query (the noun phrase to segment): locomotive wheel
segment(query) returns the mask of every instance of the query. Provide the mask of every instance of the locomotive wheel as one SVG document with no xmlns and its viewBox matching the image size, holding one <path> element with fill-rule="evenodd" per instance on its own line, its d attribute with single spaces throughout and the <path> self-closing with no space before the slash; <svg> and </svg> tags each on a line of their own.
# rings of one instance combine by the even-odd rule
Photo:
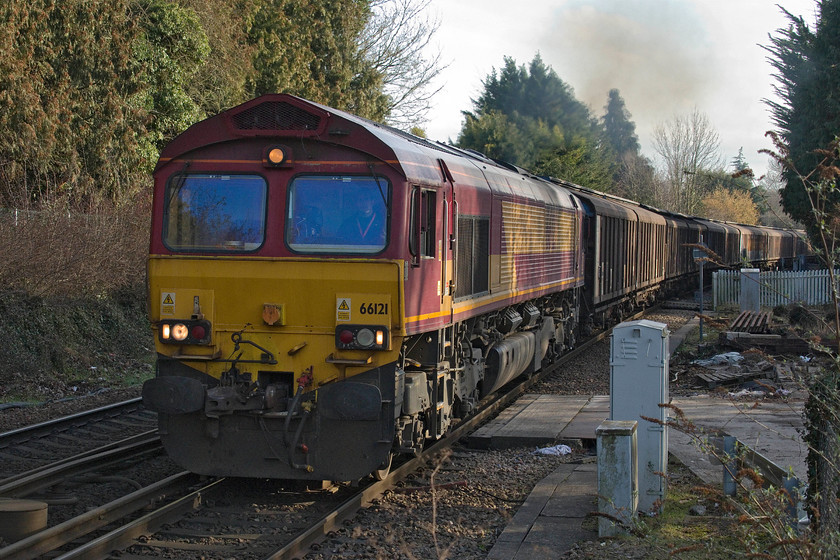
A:
<svg viewBox="0 0 840 560">
<path fill-rule="evenodd" d="M 387 460 L 382 464 L 382 468 L 376 470 L 372 473 L 375 480 L 380 481 L 384 480 L 389 474 L 393 459 L 394 453 L 389 453 Z"/>
</svg>

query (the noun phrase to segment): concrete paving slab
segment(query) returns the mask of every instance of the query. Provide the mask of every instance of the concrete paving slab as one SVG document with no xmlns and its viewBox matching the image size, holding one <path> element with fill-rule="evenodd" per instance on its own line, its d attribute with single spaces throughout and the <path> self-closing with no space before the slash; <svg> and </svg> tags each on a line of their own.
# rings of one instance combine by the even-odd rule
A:
<svg viewBox="0 0 840 560">
<path fill-rule="evenodd" d="M 673 455 L 696 475 L 707 484 L 719 486 L 723 484 L 723 468 L 720 462 L 712 460 L 711 456 L 701 450 L 701 444 L 697 439 L 677 430 L 670 429 L 668 434 L 669 442 L 669 453 Z"/>
<path fill-rule="evenodd" d="M 530 393 L 518 399 L 516 403 L 502 411 L 496 418 L 468 437 L 468 445 L 473 448 L 490 449 L 501 449 L 519 446 L 541 446 L 554 444 L 563 430 L 590 400 L 588 396 L 535 395 Z"/>
<path fill-rule="evenodd" d="M 676 331 L 670 333 L 669 338 L 669 354 L 673 355 L 677 348 L 685 339 L 691 331 L 699 326 L 699 318 L 695 316 L 692 318 Z"/>
<path fill-rule="evenodd" d="M 552 484 L 556 485 L 564 483 L 569 477 L 579 466 L 579 464 L 569 463 L 567 464 L 562 464 L 553 472 L 544 478 L 540 483 Z"/>
<path fill-rule="evenodd" d="M 516 402 L 515 402 L 503 410 L 492 420 L 468 437 L 468 445 L 473 448 L 480 449 L 487 449 L 491 448 L 493 435 L 505 426 L 536 399 L 538 395 L 530 394 L 522 395 Z"/>
<path fill-rule="evenodd" d="M 564 428 L 559 435 L 559 439 L 571 439 L 596 440 L 596 429 L 609 415 L 609 410 L 590 410 L 584 407 Z"/>
<path fill-rule="evenodd" d="M 488 552 L 487 560 L 511 560 L 515 558 L 520 549 L 522 542 L 520 541 L 504 541 L 498 539 L 489 553 Z"/>
<path fill-rule="evenodd" d="M 788 402 L 770 401 L 739 401 L 713 396 L 698 396 L 672 399 L 672 404 L 683 412 L 688 419 L 705 432 L 719 431 L 736 437 L 738 441 L 756 451 L 783 470 L 792 469 L 798 479 L 807 480 L 806 463 L 808 448 L 801 438 L 804 404 L 800 399 Z M 675 448 L 692 442 L 692 447 L 698 446 L 687 436 L 673 442 L 671 453 L 691 454 L 692 450 Z M 677 430 L 671 429 L 668 436 L 676 439 Z M 702 460 L 694 458 L 695 463 L 701 464 Z"/>
<path fill-rule="evenodd" d="M 576 542 L 582 538 L 591 537 L 597 532 L 582 529 L 580 519 L 573 518 L 552 517 L 541 516 L 536 520 L 523 544 L 526 548 L 529 545 L 545 545 L 555 554 L 560 554 L 566 551 Z"/>
<path fill-rule="evenodd" d="M 578 540 L 597 537 L 597 531 L 584 529 L 582 525 L 588 514 L 595 510 L 596 474 L 597 466 L 592 464 L 563 464 L 537 485 L 500 536 L 487 559 L 506 560 L 521 558 L 551 558 L 566 551 Z"/>
<path fill-rule="evenodd" d="M 548 517 L 554 517 L 585 518 L 592 512 L 597 511 L 596 494 L 590 484 L 585 485 L 565 485 L 563 488 L 563 497 L 553 497 L 548 500 L 540 515 Z"/>
</svg>

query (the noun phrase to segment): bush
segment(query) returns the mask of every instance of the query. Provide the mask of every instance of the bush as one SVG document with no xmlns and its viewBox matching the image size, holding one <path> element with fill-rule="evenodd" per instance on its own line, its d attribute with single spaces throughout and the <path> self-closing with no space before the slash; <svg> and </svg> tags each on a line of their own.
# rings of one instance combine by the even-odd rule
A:
<svg viewBox="0 0 840 560">
<path fill-rule="evenodd" d="M 19 292 L 0 292 L 0 328 L 4 333 L 4 344 L 0 346 L 0 401 L 21 400 L 49 401 L 75 394 L 82 394 L 104 387 L 111 388 L 135 385 L 152 374 L 154 357 L 152 333 L 147 320 L 144 289 L 138 286 L 121 288 L 115 297 L 107 298 L 90 296 L 73 298 L 32 296 Z"/>
<path fill-rule="evenodd" d="M 4 334 L 4 344 L 0 346 L 0 399 L 46 401 L 102 387 L 118 387 L 136 384 L 153 371 L 153 340 L 148 323 L 145 292 L 145 270 L 150 212 L 149 203 L 144 199 L 121 208 L 109 204 L 92 213 L 70 213 L 64 204 L 47 205 L 37 212 L 0 210 L 0 235 L 6 242 L 0 246 L 0 282 L 5 290 L 0 292 L 0 328 Z"/>
<path fill-rule="evenodd" d="M 96 295 L 102 296 L 128 286 L 142 284 L 144 280 L 149 227 L 150 205 L 148 201 L 141 200 L 121 208 L 105 206 L 92 213 L 82 214 L 68 211 L 64 205 L 47 206 L 38 212 L 10 210 L 0 211 L 0 238 L 7 240 L 0 247 L 0 283 L 14 291 L 42 297 L 75 297 Z"/>
</svg>

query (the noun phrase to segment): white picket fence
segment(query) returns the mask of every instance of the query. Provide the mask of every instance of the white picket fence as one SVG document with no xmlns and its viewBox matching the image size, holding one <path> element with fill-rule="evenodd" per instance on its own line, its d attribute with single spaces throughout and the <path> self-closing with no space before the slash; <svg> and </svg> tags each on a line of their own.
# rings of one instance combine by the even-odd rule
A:
<svg viewBox="0 0 840 560">
<path fill-rule="evenodd" d="M 770 307 L 798 302 L 807 305 L 818 305 L 832 303 L 832 298 L 830 286 L 831 282 L 828 269 L 807 271 L 777 271 L 760 273 L 760 305 Z M 739 270 L 722 270 L 713 273 L 713 305 L 716 310 L 719 305 L 738 304 L 740 299 L 741 283 L 741 275 Z M 835 279 L 840 278 L 840 270 L 835 270 Z"/>
</svg>

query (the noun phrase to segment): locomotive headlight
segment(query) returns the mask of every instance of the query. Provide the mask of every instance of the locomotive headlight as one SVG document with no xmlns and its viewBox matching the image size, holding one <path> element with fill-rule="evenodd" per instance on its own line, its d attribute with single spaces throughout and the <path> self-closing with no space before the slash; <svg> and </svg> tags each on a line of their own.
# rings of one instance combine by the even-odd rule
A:
<svg viewBox="0 0 840 560">
<path fill-rule="evenodd" d="M 168 324 L 162 324 L 161 327 L 161 339 L 163 340 L 167 340 L 171 338 L 171 326 Z"/>
<path fill-rule="evenodd" d="M 186 325 L 182 323 L 178 323 L 171 326 L 171 335 L 173 339 L 180 342 L 186 340 L 189 334 L 189 330 Z"/>
<path fill-rule="evenodd" d="M 375 339 L 373 331 L 367 328 L 364 328 L 359 330 L 356 336 L 357 343 L 361 346 L 366 348 L 370 346 L 374 343 Z"/>
<path fill-rule="evenodd" d="M 383 346 L 385 343 L 385 334 L 383 330 L 377 330 L 375 336 L 375 344 L 378 346 Z"/>
</svg>

